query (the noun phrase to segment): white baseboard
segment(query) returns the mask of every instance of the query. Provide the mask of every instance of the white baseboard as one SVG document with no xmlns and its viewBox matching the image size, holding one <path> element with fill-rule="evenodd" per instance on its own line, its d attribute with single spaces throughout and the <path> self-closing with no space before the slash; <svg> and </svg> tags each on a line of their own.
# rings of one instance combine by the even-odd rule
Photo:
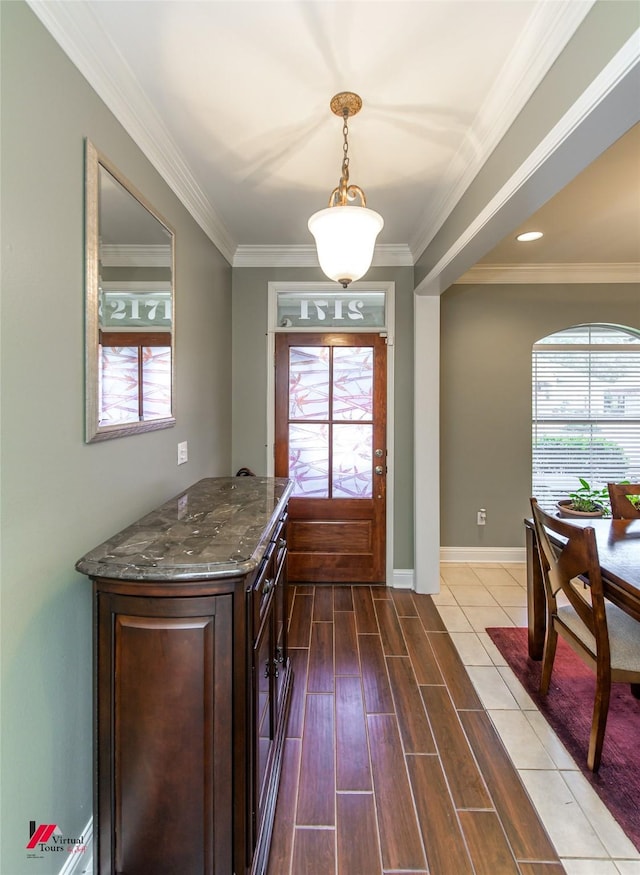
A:
<svg viewBox="0 0 640 875">
<path fill-rule="evenodd" d="M 526 552 L 524 547 L 491 547 L 487 548 L 475 547 L 440 547 L 440 563 L 494 563 L 505 564 L 526 562 Z M 392 580 L 390 584 L 391 588 L 405 590 L 415 590 L 415 569 L 394 569 Z"/>
<path fill-rule="evenodd" d="M 90 819 L 81 834 L 84 838 L 84 843 L 85 849 L 83 853 L 68 854 L 66 861 L 58 875 L 93 875 L 93 818 Z"/>
<path fill-rule="evenodd" d="M 440 547 L 440 562 L 469 563 L 525 563 L 526 559 L 525 547 Z"/>
<path fill-rule="evenodd" d="M 390 586 L 395 589 L 404 589 L 413 590 L 415 587 L 415 574 L 413 569 L 393 569 L 393 578 Z"/>
</svg>

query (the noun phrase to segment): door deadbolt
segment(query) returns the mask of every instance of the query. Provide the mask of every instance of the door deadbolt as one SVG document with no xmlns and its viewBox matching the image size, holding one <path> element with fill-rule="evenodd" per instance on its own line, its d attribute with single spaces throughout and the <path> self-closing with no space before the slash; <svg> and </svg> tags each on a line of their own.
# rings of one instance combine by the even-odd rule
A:
<svg viewBox="0 0 640 875">
<path fill-rule="evenodd" d="M 381 457 L 384 455 L 384 451 L 381 449 L 376 449 L 375 452 L 376 457 Z"/>
</svg>

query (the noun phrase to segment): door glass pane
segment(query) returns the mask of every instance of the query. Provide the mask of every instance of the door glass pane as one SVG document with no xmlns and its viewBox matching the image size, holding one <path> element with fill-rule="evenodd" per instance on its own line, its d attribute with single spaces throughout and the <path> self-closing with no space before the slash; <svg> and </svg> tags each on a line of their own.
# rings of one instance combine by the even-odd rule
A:
<svg viewBox="0 0 640 875">
<path fill-rule="evenodd" d="M 139 421 L 138 347 L 110 347 L 102 346 L 101 351 L 99 388 L 100 400 L 99 406 L 100 414 L 100 424 L 107 425 L 113 422 L 127 423 Z"/>
<path fill-rule="evenodd" d="M 143 412 L 143 419 L 155 419 L 171 416 L 171 347 L 143 347 L 142 351 L 143 359 L 143 390 L 142 394 Z"/>
<path fill-rule="evenodd" d="M 373 349 L 369 347 L 335 347 L 334 352 L 333 385 L 333 420 L 371 420 L 373 415 L 373 398 L 372 394 L 373 378 Z"/>
<path fill-rule="evenodd" d="M 333 456 L 332 493 L 334 498 L 372 498 L 372 438 L 373 428 L 372 424 L 354 423 L 334 424 L 333 431 Z"/>
<path fill-rule="evenodd" d="M 329 419 L 329 347 L 303 347 L 290 348 L 289 377 L 289 418 L 293 420 L 316 419 Z"/>
<path fill-rule="evenodd" d="M 316 497 L 323 498 L 328 497 L 328 425 L 324 423 L 289 423 L 289 478 L 294 481 L 293 496 Z"/>
</svg>

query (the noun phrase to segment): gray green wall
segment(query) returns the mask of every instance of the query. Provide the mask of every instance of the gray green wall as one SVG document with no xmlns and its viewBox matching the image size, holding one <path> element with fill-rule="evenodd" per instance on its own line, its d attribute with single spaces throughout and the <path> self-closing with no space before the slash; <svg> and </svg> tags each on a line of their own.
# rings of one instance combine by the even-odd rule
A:
<svg viewBox="0 0 640 875">
<path fill-rule="evenodd" d="M 441 546 L 515 547 L 524 545 L 522 521 L 527 514 L 531 488 L 531 355 L 534 342 L 555 331 L 585 322 L 602 322 L 640 328 L 640 288 L 637 284 L 585 285 L 453 285 L 441 297 Z M 487 509 L 487 525 L 479 528 L 475 522 L 478 508 Z"/>
<path fill-rule="evenodd" d="M 233 467 L 247 466 L 261 474 L 267 470 L 266 396 L 267 378 L 267 291 L 269 282 L 327 282 L 319 268 L 235 268 L 233 272 L 233 313 L 232 317 L 233 361 Z M 413 569 L 413 267 L 373 268 L 366 275 L 367 281 L 395 281 L 394 418 L 394 523 L 393 568 L 398 569 Z"/>
<path fill-rule="evenodd" d="M 62 853 L 43 860 L 26 859 L 29 821 L 58 824 L 65 836 L 78 836 L 92 814 L 92 703 L 91 587 L 88 580 L 74 571 L 74 562 L 89 549 L 201 476 L 231 472 L 231 269 L 165 183 L 24 3 L 0 2 L 1 47 L 2 227 L 0 372 L 1 384 L 0 510 L 2 775 L 0 868 L 3 875 L 58 873 L 63 866 Z M 83 153 L 86 136 L 133 182 L 176 230 L 176 327 L 177 425 L 170 429 L 88 445 L 84 444 L 83 326 Z M 177 468 L 177 442 L 189 441 L 189 463 Z"/>
</svg>

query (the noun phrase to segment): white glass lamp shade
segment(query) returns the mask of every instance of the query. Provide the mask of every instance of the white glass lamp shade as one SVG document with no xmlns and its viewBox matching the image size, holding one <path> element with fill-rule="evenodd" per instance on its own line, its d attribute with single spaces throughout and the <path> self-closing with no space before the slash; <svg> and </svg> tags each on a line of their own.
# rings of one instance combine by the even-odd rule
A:
<svg viewBox="0 0 640 875">
<path fill-rule="evenodd" d="M 308 221 L 308 226 L 315 239 L 319 262 L 323 271 L 329 278 L 346 286 L 350 282 L 357 280 L 365 274 L 371 265 L 376 238 L 384 224 L 382 217 L 376 212 L 364 206 L 330 206 L 313 214 Z"/>
</svg>

